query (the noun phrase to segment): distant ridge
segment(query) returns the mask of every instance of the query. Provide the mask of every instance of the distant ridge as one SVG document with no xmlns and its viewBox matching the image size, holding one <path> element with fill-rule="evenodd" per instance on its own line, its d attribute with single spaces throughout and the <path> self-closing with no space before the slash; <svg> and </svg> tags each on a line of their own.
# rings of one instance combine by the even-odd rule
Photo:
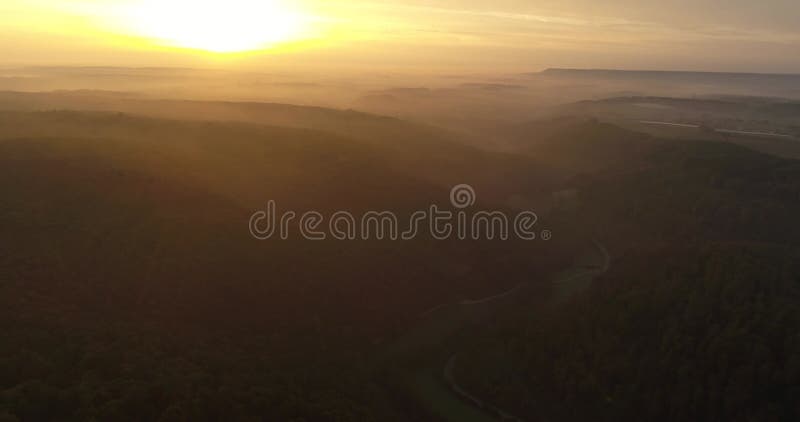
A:
<svg viewBox="0 0 800 422">
<path fill-rule="evenodd" d="M 782 77 L 799 78 L 800 74 L 796 73 L 758 73 L 736 72 L 689 71 L 671 70 L 631 70 L 609 69 L 588 69 L 566 68 L 549 68 L 537 73 L 547 75 L 563 75 L 624 76 L 629 77 L 634 75 L 645 76 L 655 76 L 659 77 L 668 76 L 699 76 L 730 77 Z"/>
</svg>

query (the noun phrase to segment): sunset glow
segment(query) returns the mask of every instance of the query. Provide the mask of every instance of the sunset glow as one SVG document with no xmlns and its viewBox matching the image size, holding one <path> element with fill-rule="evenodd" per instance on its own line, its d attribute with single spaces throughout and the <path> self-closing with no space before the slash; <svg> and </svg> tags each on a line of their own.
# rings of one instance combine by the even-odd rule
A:
<svg viewBox="0 0 800 422">
<path fill-rule="evenodd" d="M 178 66 L 196 66 L 211 62 L 262 65 L 283 61 L 289 63 L 301 56 L 305 64 L 313 62 L 315 68 L 354 65 L 394 69 L 480 69 L 521 72 L 553 66 L 640 69 L 661 68 L 697 70 L 796 72 L 800 65 L 798 54 L 797 0 L 774 0 L 768 8 L 746 1 L 720 12 L 718 3 L 712 0 L 685 2 L 679 8 L 668 2 L 631 3 L 625 0 L 609 0 L 600 9 L 588 0 L 540 1 L 504 0 L 493 2 L 474 0 L 226 0 L 3 0 L 0 5 L 0 45 L 6 62 L 24 65 L 63 63 L 131 65 L 162 65 L 165 59 Z M 756 60 L 769 60 L 769 70 L 752 65 Z"/>
<path fill-rule="evenodd" d="M 294 10 L 279 0 L 249 0 L 199 1 L 183 0 L 167 2 L 155 0 L 143 0 L 131 4 L 123 14 L 132 32 L 144 37 L 150 38 L 163 45 L 202 50 L 219 53 L 228 53 L 260 50 L 293 40 L 300 36 L 304 30 L 306 18 L 298 11 Z"/>
</svg>

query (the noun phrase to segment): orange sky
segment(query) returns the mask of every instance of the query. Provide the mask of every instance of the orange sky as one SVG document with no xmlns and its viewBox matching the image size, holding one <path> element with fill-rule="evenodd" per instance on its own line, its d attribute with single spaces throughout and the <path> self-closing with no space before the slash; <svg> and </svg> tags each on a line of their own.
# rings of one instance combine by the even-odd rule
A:
<svg viewBox="0 0 800 422">
<path fill-rule="evenodd" d="M 473 0 L 406 1 L 256 0 L 198 1 L 174 0 L 5 0 L 0 5 L 0 48 L 4 52 L 0 65 L 77 65 L 192 66 L 204 64 L 254 66 L 278 65 L 293 66 L 413 69 L 535 70 L 547 67 L 577 67 L 782 72 L 800 72 L 800 2 L 793 0 L 748 1 L 740 0 L 676 0 L 668 2 L 647 2 L 636 0 L 495 0 L 490 2 Z"/>
</svg>

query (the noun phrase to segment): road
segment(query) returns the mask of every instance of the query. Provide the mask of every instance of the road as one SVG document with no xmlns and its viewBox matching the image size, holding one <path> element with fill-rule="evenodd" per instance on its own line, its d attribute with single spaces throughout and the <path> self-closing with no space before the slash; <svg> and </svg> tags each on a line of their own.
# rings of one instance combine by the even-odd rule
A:
<svg viewBox="0 0 800 422">
<path fill-rule="evenodd" d="M 454 373 L 458 350 L 448 358 L 443 369 L 437 370 L 435 365 L 422 367 L 410 377 L 409 388 L 417 400 L 425 407 L 445 420 L 454 422 L 503 420 L 512 421 L 522 420 L 484 401 L 470 393 L 455 380 Z M 507 291 L 484 298 L 437 305 L 419 315 L 421 324 L 401 339 L 395 351 L 397 355 L 425 353 L 432 353 L 426 349 L 436 350 L 435 343 L 457 332 L 466 320 L 494 307 L 522 292 L 533 282 L 522 283 Z M 610 255 L 604 246 L 594 239 L 592 244 L 603 260 L 595 268 L 587 269 L 583 266 L 563 271 L 552 281 L 552 285 L 567 286 L 570 295 L 587 286 L 591 280 L 577 287 L 570 285 L 586 277 L 593 278 L 608 271 L 610 264 Z M 559 288 L 554 296 L 553 302 L 557 302 L 557 297 L 562 295 Z M 445 383 L 437 382 L 439 376 L 443 376 Z"/>
<path fill-rule="evenodd" d="M 773 138 L 792 139 L 796 139 L 795 136 L 781 133 L 757 131 L 747 131 L 721 128 L 717 129 L 712 127 L 711 130 L 718 133 L 727 134 L 747 136 Z M 702 127 L 696 124 L 688 124 L 669 122 L 654 121 L 640 120 L 639 123 L 647 125 L 667 126 L 698 129 Z"/>
<path fill-rule="evenodd" d="M 490 413 L 494 415 L 499 419 L 505 421 L 522 422 L 522 419 L 511 414 L 483 400 L 472 394 L 464 387 L 458 383 L 455 377 L 455 368 L 457 361 L 458 353 L 454 353 L 448 360 L 443 371 L 443 376 L 451 390 L 463 400 L 482 410 Z M 587 276 L 595 277 L 602 274 L 606 273 L 610 267 L 610 255 L 604 246 L 595 240 L 593 242 L 595 246 L 601 253 L 603 257 L 603 262 L 601 266 L 596 269 L 586 270 L 571 276 L 553 281 L 553 285 L 566 284 Z M 500 295 L 493 296 L 487 299 L 491 300 L 504 297 L 514 293 L 520 286 Z M 484 301 L 468 301 L 469 303 L 461 302 L 461 305 L 468 306 L 472 304 L 485 303 Z"/>
</svg>

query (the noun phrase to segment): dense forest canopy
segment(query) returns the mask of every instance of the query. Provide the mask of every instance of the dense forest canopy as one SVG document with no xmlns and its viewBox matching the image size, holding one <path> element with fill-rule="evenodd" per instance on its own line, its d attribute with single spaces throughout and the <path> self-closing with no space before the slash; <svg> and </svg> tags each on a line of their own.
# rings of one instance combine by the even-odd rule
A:
<svg viewBox="0 0 800 422">
<path fill-rule="evenodd" d="M 795 400 L 800 379 L 798 286 L 800 191 L 800 164 L 789 155 L 755 151 L 741 142 L 663 137 L 593 115 L 555 117 L 503 125 L 492 148 L 475 147 L 475 139 L 454 131 L 371 114 L 275 104 L 194 102 L 115 99 L 97 103 L 94 94 L 0 95 L 9 111 L 0 112 L 0 321 L 0 420 L 331 420 L 491 420 L 492 415 L 513 415 L 524 420 L 794 420 L 800 416 Z M 435 203 L 447 207 L 451 187 L 462 182 L 475 187 L 478 207 L 508 212 L 531 208 L 554 235 L 549 241 L 437 240 L 425 235 L 408 241 L 257 241 L 248 232 L 248 219 L 270 199 L 289 210 L 349 211 L 392 210 L 404 216 Z M 48 104 L 63 111 L 33 111 Z"/>
</svg>

